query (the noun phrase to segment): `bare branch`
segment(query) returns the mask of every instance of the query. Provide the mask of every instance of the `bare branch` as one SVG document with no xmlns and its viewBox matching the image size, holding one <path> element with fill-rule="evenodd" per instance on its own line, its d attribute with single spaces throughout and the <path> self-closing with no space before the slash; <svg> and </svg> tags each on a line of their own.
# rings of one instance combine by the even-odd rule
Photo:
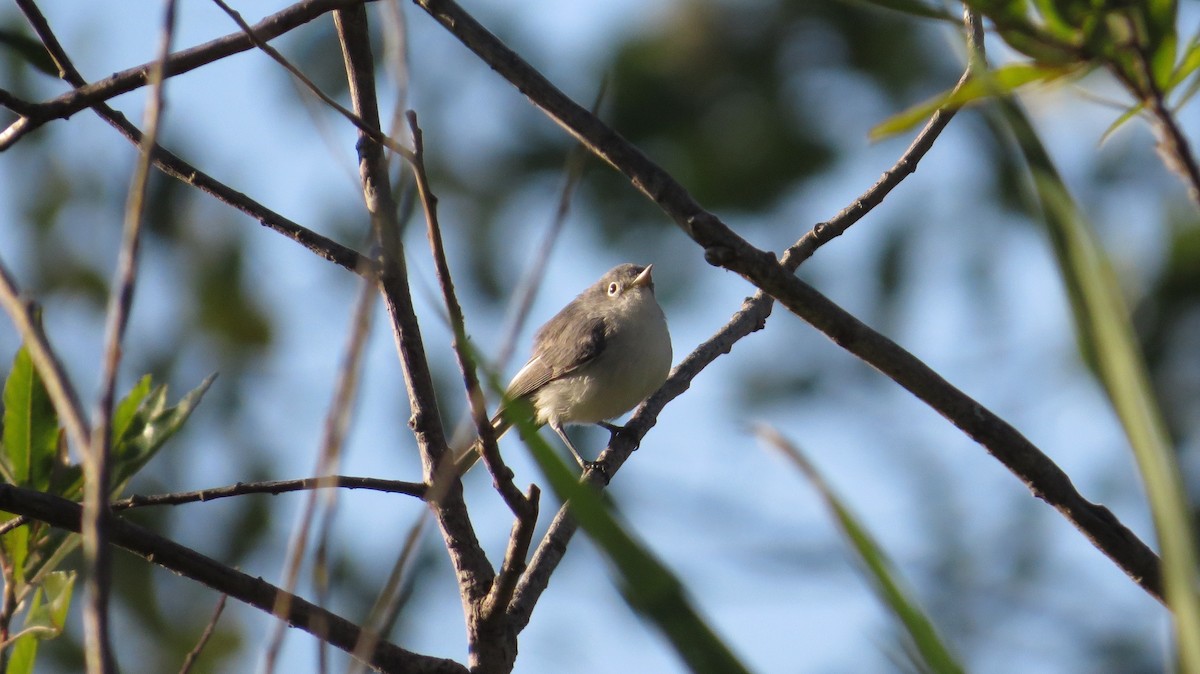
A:
<svg viewBox="0 0 1200 674">
<path fill-rule="evenodd" d="M 90 425 L 82 411 L 82 406 L 72 384 L 43 331 L 38 313 L 32 302 L 22 297 L 20 291 L 7 267 L 0 260 L 0 304 L 9 315 L 45 386 L 56 411 L 63 422 L 69 437 L 76 447 L 83 448 L 88 445 L 91 432 Z"/>
<path fill-rule="evenodd" d="M 400 612 L 402 598 L 402 582 L 411 562 L 415 558 L 419 542 L 429 517 L 429 511 L 424 511 L 409 530 L 400 554 L 365 622 L 360 640 L 353 650 L 361 662 L 365 655 L 373 650 L 377 641 L 390 633 Z M 347 674 L 356 674 L 360 669 L 359 663 L 354 663 Z"/>
<path fill-rule="evenodd" d="M 319 476 L 331 475 L 337 470 L 358 384 L 364 347 L 369 332 L 371 311 L 374 305 L 374 288 L 370 280 L 364 280 L 355 306 L 348 343 L 337 377 L 333 399 L 325 419 L 315 472 Z M 314 490 L 309 493 L 289 544 L 283 576 L 283 588 L 288 593 L 294 592 L 318 505 L 318 491 Z M 284 638 L 283 623 L 277 623 L 265 651 L 264 672 L 272 672 Z M 325 506 L 331 509 L 333 491 L 328 491 Z M 286 607 L 278 607 L 276 613 L 286 613 Z"/>
<path fill-rule="evenodd" d="M 962 392 L 893 341 L 870 328 L 783 267 L 771 253 L 757 249 L 733 231 L 715 215 L 703 209 L 681 184 L 625 139 L 564 94 L 451 0 L 414 0 L 452 34 L 599 157 L 627 176 L 633 186 L 655 202 L 686 234 L 702 247 L 707 262 L 740 274 L 839 345 L 907 389 L 980 444 L 1022 480 L 1033 494 L 1056 508 L 1093 543 L 1148 592 L 1161 600 L 1161 582 L 1157 555 L 1105 508 L 1081 497 L 1065 473 L 1014 427 Z"/>
<path fill-rule="evenodd" d="M 244 21 L 239 13 L 232 9 L 222 0 L 213 0 L 222 10 L 226 12 L 252 41 L 256 47 L 265 53 L 282 66 L 323 102 L 340 114 L 371 139 L 406 158 L 412 159 L 412 151 L 402 146 L 377 128 L 368 124 L 362 119 L 326 94 L 310 79 L 276 50 L 256 35 L 253 28 Z"/>
<path fill-rule="evenodd" d="M 515 658 L 516 636 L 519 630 L 510 628 L 511 620 L 508 608 L 528 566 L 526 562 L 537 517 L 540 497 L 540 491 L 536 485 L 531 485 L 528 499 L 531 515 L 518 517 L 513 526 L 502 566 L 491 591 L 482 606 L 480 624 L 477 628 L 482 639 L 488 639 L 499 644 L 510 643 L 513 649 L 508 667 Z"/>
<path fill-rule="evenodd" d="M 197 643 L 187 655 L 178 674 L 189 674 L 195 662 L 215 631 L 216 625 L 224 609 L 228 595 L 221 594 L 215 607 L 212 615 L 201 635 Z"/>
<path fill-rule="evenodd" d="M 76 89 L 45 103 L 37 104 L 35 112 L 25 115 L 0 133 L 0 151 L 6 150 L 22 137 L 51 120 L 67 118 L 80 111 L 147 85 L 152 62 L 123 70 L 93 84 L 70 82 Z M 164 77 L 172 77 L 253 48 L 253 42 L 245 33 L 239 31 L 170 55 L 165 64 Z M 368 0 L 304 0 L 264 19 L 253 26 L 253 32 L 263 40 L 270 40 L 329 12 L 342 8 L 361 5 Z M 68 80 L 63 69 L 63 78 Z"/>
<path fill-rule="evenodd" d="M 88 672 L 98 674 L 108 674 L 117 671 L 109 634 L 110 558 L 111 551 L 107 543 L 107 523 L 111 515 L 109 508 L 112 441 L 111 422 L 116 395 L 116 383 L 122 351 L 122 343 L 132 305 L 140 250 L 140 238 L 153 149 L 155 145 L 163 109 L 163 68 L 174 36 L 177 0 L 166 0 L 163 23 L 157 57 L 148 77 L 151 87 L 144 114 L 146 129 L 128 196 L 125 212 L 121 246 L 107 313 L 101 383 L 94 420 L 92 437 L 83 461 L 84 475 L 82 534 L 86 573 L 87 602 L 84 610 L 85 650 Z M 32 0 L 24 0 L 28 7 L 33 7 Z"/>
<path fill-rule="evenodd" d="M 395 205 L 391 197 L 386 161 L 381 146 L 361 135 L 358 146 L 365 200 L 381 253 L 380 287 L 392 322 L 393 333 L 400 359 L 412 415 L 410 421 L 421 457 L 425 482 L 431 484 L 443 459 L 450 459 L 429 369 L 408 283 L 403 246 L 399 236 Z M 469 616 L 490 590 L 495 574 L 477 539 L 462 497 L 461 482 L 454 482 L 440 498 L 428 502 L 437 521 L 456 573 L 465 615 Z M 370 124 L 378 126 L 378 107 L 374 86 L 374 73 L 365 10 L 360 7 L 335 13 L 335 21 L 345 60 L 355 112 Z"/>
<path fill-rule="evenodd" d="M 169 570 L 197 581 L 215 590 L 284 620 L 290 625 L 326 640 L 332 645 L 352 655 L 362 629 L 349 621 L 299 597 L 291 597 L 287 602 L 287 614 L 273 614 L 280 589 L 262 580 L 231 568 L 193 550 L 127 521 L 115 517 L 110 520 L 110 542 Z M 80 532 L 81 507 L 76 503 L 41 492 L 0 483 L 0 510 L 26 516 L 65 530 Z M 366 659 L 366 663 L 377 671 L 432 674 L 466 674 L 466 668 L 451 660 L 417 654 L 385 641 L 379 641 Z"/>
<path fill-rule="evenodd" d="M 228 486 L 195 491 L 144 496 L 136 495 L 113 502 L 111 506 L 113 510 L 152 506 L 177 505 L 254 494 L 277 494 L 306 490 L 339 488 L 346 489 L 360 489 L 390 493 L 394 493 L 423 498 L 426 488 L 425 484 L 374 478 L 332 475 L 302 479 L 248 483 L 239 483 Z"/>
<path fill-rule="evenodd" d="M 155 145 L 152 155 L 156 167 L 168 175 L 209 194 L 259 221 L 263 225 L 278 232 L 299 243 L 323 258 L 361 275 L 370 276 L 374 275 L 374 264 L 364 256 L 290 220 L 209 176 L 159 145 Z M 86 82 L 66 54 L 35 6 L 26 16 L 58 66 L 64 80 L 76 87 L 86 87 Z M 102 102 L 92 106 L 95 112 L 139 148 L 143 143 L 143 134 L 119 112 Z"/>
<path fill-rule="evenodd" d="M 178 505 L 253 494 L 278 494 L 304 490 L 337 488 L 370 490 L 379 492 L 403 494 L 423 499 L 427 490 L 425 483 L 419 483 L 373 478 L 334 475 L 330 476 L 290 480 L 244 483 L 202 490 L 152 495 L 135 495 L 109 503 L 113 511 L 140 507 Z M 0 524 L 0 536 L 29 523 L 29 518 L 17 517 Z"/>
<path fill-rule="evenodd" d="M 883 174 L 874 185 L 829 220 L 818 224 L 785 252 L 780 264 L 793 272 L 821 246 L 839 236 L 882 202 L 890 192 L 906 178 L 915 172 L 918 164 L 957 112 L 958 108 L 944 107 L 936 111 L 897 162 Z M 955 92 L 970 79 L 971 70 L 969 66 L 954 86 Z"/>
<path fill-rule="evenodd" d="M 437 211 L 437 198 L 432 192 L 425 169 L 423 137 L 415 112 L 409 111 L 407 116 L 414 145 L 412 165 L 419 197 L 422 204 L 427 225 L 427 234 L 444 303 L 454 336 L 452 345 L 463 379 L 464 387 L 479 440 L 480 452 L 498 491 L 518 520 L 528 514 L 530 505 L 514 483 L 512 470 L 508 468 L 499 452 L 494 431 L 490 422 L 483 393 L 475 368 L 475 360 L 469 349 L 464 315 L 455 293 L 453 281 L 446 256 Z M 436 492 L 442 491 L 444 481 L 459 479 L 454 462 L 444 462 L 445 468 L 433 483 Z"/>
</svg>

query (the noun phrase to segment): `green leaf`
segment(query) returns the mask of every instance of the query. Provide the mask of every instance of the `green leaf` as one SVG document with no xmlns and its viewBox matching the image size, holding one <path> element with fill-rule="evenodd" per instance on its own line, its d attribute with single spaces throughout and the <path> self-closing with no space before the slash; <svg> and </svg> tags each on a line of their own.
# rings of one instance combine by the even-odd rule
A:
<svg viewBox="0 0 1200 674">
<path fill-rule="evenodd" d="M 1194 36 L 1164 90 L 1168 93 L 1172 91 L 1181 83 L 1200 68 L 1200 36 Z M 1178 100 L 1177 104 L 1182 105 L 1191 94 L 1185 94 L 1185 100 Z M 1196 87 L 1196 79 L 1191 86 L 1192 93 Z"/>
<path fill-rule="evenodd" d="M 126 434 L 137 413 L 150 393 L 151 389 L 151 377 L 147 374 L 140 378 L 130 391 L 114 408 L 111 426 L 113 443 L 117 444 Z"/>
<path fill-rule="evenodd" d="M 43 44 L 35 39 L 22 33 L 5 29 L 0 29 L 0 43 L 16 54 L 23 60 L 38 70 L 56 79 L 59 75 L 58 68 Z"/>
<path fill-rule="evenodd" d="M 57 571 L 47 575 L 39 588 L 38 596 L 45 598 L 39 605 L 36 600 L 25 620 L 25 627 L 47 627 L 60 633 L 65 623 L 69 607 L 76 575 L 75 571 Z"/>
<path fill-rule="evenodd" d="M 0 545 L 3 549 L 8 562 L 12 565 L 15 584 L 14 592 L 19 594 L 26 579 L 26 562 L 28 558 L 29 548 L 30 527 L 27 525 L 18 527 L 0 537 Z M 2 520 L 6 522 L 16 517 L 7 512 Z"/>
<path fill-rule="evenodd" d="M 1166 92 L 1172 92 L 1200 68 L 1200 35 L 1194 37 L 1178 66 L 1172 76 Z M 1192 77 L 1192 83 L 1188 84 L 1188 88 L 1183 90 L 1183 93 L 1175 97 L 1175 107 L 1180 108 L 1187 104 L 1200 88 L 1200 77 Z"/>
<path fill-rule="evenodd" d="M 35 590 L 31 606 L 26 616 L 22 630 L 23 634 L 17 638 L 10 653 L 7 674 L 33 674 L 39 641 L 56 637 L 60 635 L 66 620 L 76 576 L 73 570 L 48 574 L 39 588 Z"/>
<path fill-rule="evenodd" d="M 961 86 L 938 95 L 891 117 L 873 128 L 869 135 L 873 141 L 909 130 L 927 119 L 936 111 L 943 108 L 958 108 L 981 99 L 1009 93 L 1022 86 L 1035 82 L 1050 82 L 1078 71 L 1073 67 L 1050 67 L 1027 63 L 1016 63 L 1007 65 L 969 80 Z"/>
<path fill-rule="evenodd" d="M 209 376 L 197 387 L 185 395 L 175 407 L 166 408 L 166 386 L 160 386 L 145 396 L 135 413 L 130 416 L 120 437 L 113 440 L 113 494 L 118 494 L 131 477 L 137 473 L 182 426 L 196 407 L 215 378 L 215 374 Z M 140 389 L 144 382 L 148 388 L 149 381 L 144 378 L 136 388 Z"/>
<path fill-rule="evenodd" d="M 1033 0 L 1043 21 L 1043 26 L 1051 33 L 1060 39 L 1069 40 L 1075 33 L 1075 27 L 1070 22 L 1068 17 L 1064 17 L 1060 11 L 1059 0 Z"/>
<path fill-rule="evenodd" d="M 1121 115 L 1105 130 L 1100 139 L 1100 143 L 1103 144 L 1114 133 L 1122 126 L 1131 119 L 1141 113 L 1145 107 L 1142 102 L 1131 107 Z"/>
<path fill-rule="evenodd" d="M 48 485 L 57 451 L 58 427 L 57 415 L 41 380 L 26 349 L 22 347 L 17 353 L 3 392 L 4 409 L 1 464 L 6 481 L 44 491 Z"/>
<path fill-rule="evenodd" d="M 588 486 L 580 484 L 567 466 L 536 432 L 531 423 L 518 424 L 521 435 L 557 496 L 571 504 L 571 513 L 613 565 L 622 594 L 628 604 L 658 627 L 693 672 L 717 674 L 735 674 L 749 672 L 691 604 L 680 581 L 618 522 L 598 493 Z"/>
<path fill-rule="evenodd" d="M 916 670 L 941 674 L 962 674 L 963 668 L 938 634 L 932 622 L 912 598 L 897 577 L 892 564 L 883 550 L 866 529 L 862 526 L 814 467 L 796 447 L 775 430 L 766 426 L 758 426 L 756 432 L 760 438 L 777 448 L 792 460 L 813 485 L 836 520 L 846 542 L 855 553 L 862 566 L 862 572 L 879 599 L 886 605 L 892 616 L 903 629 L 912 648 L 906 650 L 916 661 Z"/>
<path fill-rule="evenodd" d="M 1177 5 L 1176 0 L 1145 0 L 1141 6 L 1146 26 L 1147 40 L 1146 50 L 1150 53 L 1151 71 L 1156 83 L 1160 89 L 1168 89 L 1174 71 L 1178 39 L 1176 31 Z"/>
<path fill-rule="evenodd" d="M 1004 99 L 999 108 L 1029 166 L 1036 195 L 1042 207 L 1044 221 L 1068 292 L 1080 342 L 1123 426 L 1133 451 L 1150 504 L 1162 556 L 1165 597 L 1175 616 L 1176 639 L 1181 671 L 1200 672 L 1200 601 L 1193 583 L 1197 567 L 1196 543 L 1179 468 L 1135 338 L 1128 310 L 1108 259 L 1085 218 L 1073 200 L 1025 114 L 1013 101 Z"/>
</svg>

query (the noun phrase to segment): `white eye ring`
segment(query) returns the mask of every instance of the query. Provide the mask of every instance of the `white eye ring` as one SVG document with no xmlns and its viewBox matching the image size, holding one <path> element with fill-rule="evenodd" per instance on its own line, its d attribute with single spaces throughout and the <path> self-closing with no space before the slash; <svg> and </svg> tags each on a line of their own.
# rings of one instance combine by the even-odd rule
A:
<svg viewBox="0 0 1200 674">
<path fill-rule="evenodd" d="M 608 287 L 607 291 L 609 296 L 615 296 L 618 292 L 620 288 L 619 284 L 615 282 L 611 282 Z"/>
</svg>

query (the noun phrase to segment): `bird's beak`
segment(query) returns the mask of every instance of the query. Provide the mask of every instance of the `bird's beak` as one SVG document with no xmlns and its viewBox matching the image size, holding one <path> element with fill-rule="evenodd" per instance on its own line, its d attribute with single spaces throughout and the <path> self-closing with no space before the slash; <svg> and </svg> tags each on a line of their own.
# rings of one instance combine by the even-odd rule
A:
<svg viewBox="0 0 1200 674">
<path fill-rule="evenodd" d="M 653 264 L 646 266 L 644 270 L 636 277 L 631 284 L 631 287 L 652 287 L 653 285 L 652 272 Z"/>
</svg>

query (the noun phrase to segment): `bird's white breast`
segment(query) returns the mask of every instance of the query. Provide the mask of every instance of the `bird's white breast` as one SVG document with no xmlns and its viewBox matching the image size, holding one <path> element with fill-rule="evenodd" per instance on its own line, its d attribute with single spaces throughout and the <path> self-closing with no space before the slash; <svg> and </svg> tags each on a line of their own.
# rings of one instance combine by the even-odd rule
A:
<svg viewBox="0 0 1200 674">
<path fill-rule="evenodd" d="M 670 338 L 664 314 L 649 290 L 639 293 L 621 306 L 622 315 L 610 324 L 624 327 L 607 335 L 603 351 L 594 361 L 572 374 L 547 384 L 534 397 L 534 405 L 538 412 L 539 422 L 557 420 L 563 423 L 589 424 L 618 417 L 632 409 L 662 385 L 670 369 L 672 357 Z"/>
</svg>

